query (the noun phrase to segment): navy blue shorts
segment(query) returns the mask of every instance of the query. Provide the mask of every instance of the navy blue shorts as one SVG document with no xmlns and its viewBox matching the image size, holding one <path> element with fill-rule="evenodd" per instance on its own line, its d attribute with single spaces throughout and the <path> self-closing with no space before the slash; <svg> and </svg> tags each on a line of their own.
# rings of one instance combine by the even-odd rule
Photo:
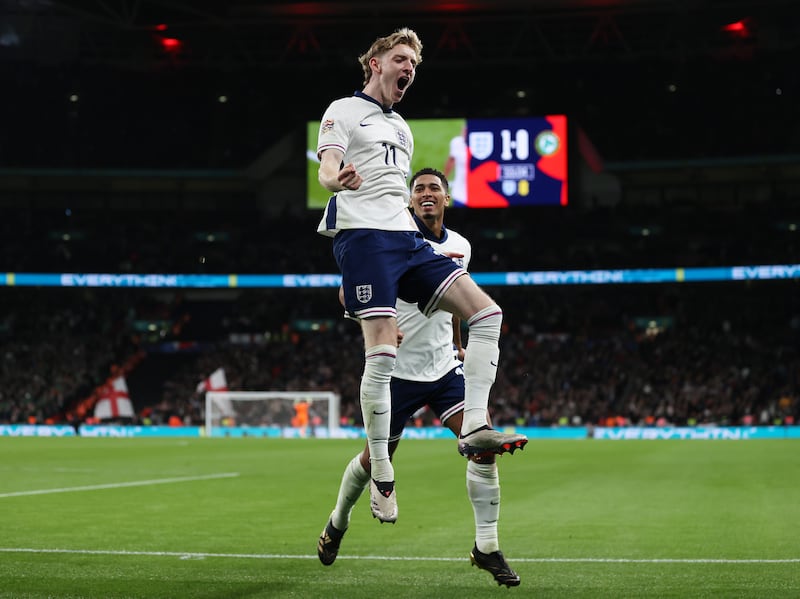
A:
<svg viewBox="0 0 800 599">
<path fill-rule="evenodd" d="M 429 315 L 435 311 L 440 299 L 456 278 L 467 273 L 449 257 L 436 253 L 420 232 L 403 232 L 366 229 L 341 230 L 333 240 L 334 255 L 341 272 L 346 310 L 350 316 L 364 318 L 379 316 L 396 316 L 395 302 L 398 297 L 406 301 L 417 304 L 422 314 Z"/>
<path fill-rule="evenodd" d="M 454 414 L 463 411 L 464 405 L 464 378 L 462 366 L 457 366 L 442 378 L 433 382 L 412 381 L 391 377 L 391 395 L 392 411 L 389 441 L 394 441 L 400 438 L 406 425 L 416 411 L 425 406 L 429 407 L 443 423 Z"/>
</svg>

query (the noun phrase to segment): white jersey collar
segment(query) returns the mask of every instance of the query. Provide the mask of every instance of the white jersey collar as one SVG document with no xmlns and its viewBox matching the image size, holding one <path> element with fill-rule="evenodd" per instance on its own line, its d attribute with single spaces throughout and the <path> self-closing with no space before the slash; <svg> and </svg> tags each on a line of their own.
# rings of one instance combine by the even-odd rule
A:
<svg viewBox="0 0 800 599">
<path fill-rule="evenodd" d="M 354 92 L 354 96 L 376 104 L 385 113 L 393 113 L 393 108 L 388 108 L 384 106 L 379 102 L 375 99 L 368 95 L 360 91 Z"/>
<path fill-rule="evenodd" d="M 422 219 L 412 212 L 412 215 L 421 233 L 427 240 L 436 242 L 437 243 L 443 243 L 447 240 L 448 232 L 443 223 L 442 228 L 442 232 L 441 237 L 436 237 L 433 231 L 430 230 Z"/>
</svg>

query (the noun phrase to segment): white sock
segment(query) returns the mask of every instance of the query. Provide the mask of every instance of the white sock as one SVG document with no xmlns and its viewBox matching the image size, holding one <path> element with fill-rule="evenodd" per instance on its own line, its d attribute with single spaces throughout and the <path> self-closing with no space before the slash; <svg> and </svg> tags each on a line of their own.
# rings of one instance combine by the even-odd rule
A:
<svg viewBox="0 0 800 599">
<path fill-rule="evenodd" d="M 469 460 L 467 466 L 467 471 L 466 475 L 468 496 L 472 504 L 475 519 L 476 535 L 476 547 L 483 553 L 491 553 L 499 550 L 498 532 L 498 523 L 500 507 L 500 493 L 499 478 L 496 463 L 486 464 L 479 464 Z"/>
<path fill-rule="evenodd" d="M 475 314 L 469 321 L 469 336 L 464 360 L 465 392 L 464 410 L 461 433 L 466 434 L 486 424 L 489 393 L 496 376 L 499 353 L 498 345 L 503 313 L 499 306 L 494 304 Z"/>
<path fill-rule="evenodd" d="M 359 452 L 349 463 L 345 469 L 342 478 L 335 508 L 331 515 L 331 519 L 334 527 L 341 531 L 346 530 L 349 526 L 351 513 L 354 506 L 369 482 L 370 475 L 363 467 L 360 459 L 361 455 Z"/>
<path fill-rule="evenodd" d="M 391 419 L 390 377 L 396 363 L 396 347 L 391 345 L 378 345 L 365 350 L 365 367 L 361 382 L 360 395 L 361 410 L 370 453 L 371 475 L 376 481 L 394 481 L 394 472 L 389 458 L 388 443 Z"/>
</svg>

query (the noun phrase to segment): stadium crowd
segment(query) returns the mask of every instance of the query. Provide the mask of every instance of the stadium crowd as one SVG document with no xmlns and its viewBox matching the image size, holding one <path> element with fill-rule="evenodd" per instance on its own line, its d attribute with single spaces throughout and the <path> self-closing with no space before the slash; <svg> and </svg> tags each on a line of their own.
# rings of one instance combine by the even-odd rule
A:
<svg viewBox="0 0 800 599">
<path fill-rule="evenodd" d="M 720 424 L 791 424 L 800 416 L 800 316 L 797 309 L 798 291 L 796 281 L 542 288 L 497 288 L 491 290 L 505 310 L 504 334 L 501 340 L 501 364 L 490 404 L 497 424 L 556 426 L 575 424 Z M 362 356 L 357 325 L 342 318 L 329 290 L 259 290 L 229 298 L 200 301 L 144 291 L 104 290 L 49 290 L 20 288 L 3 292 L 4 314 L 0 336 L 3 387 L 0 391 L 0 423 L 67 421 L 71 406 L 85 398 L 123 362 L 142 351 L 146 357 L 128 374 L 128 386 L 139 417 L 151 423 L 167 423 L 172 416 L 184 424 L 203 423 L 203 398 L 196 386 L 215 369 L 224 368 L 230 390 L 331 390 L 341 394 L 343 423 L 359 424 L 358 390 Z M 134 329 L 133 322 L 157 316 L 185 323 L 153 338 Z M 166 356 L 179 357 L 166 369 L 151 368 Z M 211 323 L 209 305 L 217 306 L 211 329 L 204 325 Z M 189 338 L 202 341 L 201 347 L 188 342 Z"/>
<path fill-rule="evenodd" d="M 236 72 L 223 79 L 227 102 L 220 102 L 220 78 L 189 69 L 152 72 L 85 64 L 37 64 L 34 69 L 11 60 L 0 65 L 0 72 L 14 94 L 0 95 L 0 109 L 20 117 L 8 120 L 0 140 L 2 272 L 199 273 L 336 273 L 329 241 L 313 233 L 320 214 L 299 214 L 303 207 L 266 214 L 255 192 L 197 194 L 180 187 L 154 193 L 145 183 L 131 189 L 123 171 L 112 179 L 104 169 L 218 169 L 240 173 L 291 133 L 320 118 L 320 99 L 309 93 L 293 97 L 292 118 L 283 119 L 285 99 L 262 72 Z M 785 423 L 797 418 L 800 407 L 800 294 L 795 281 L 637 285 L 489 288 L 505 311 L 502 362 L 491 403 L 497 423 L 547 426 L 580 423 Z M 218 367 L 225 369 L 231 390 L 333 390 L 342 394 L 344 420 L 359 422 L 357 392 L 362 356 L 356 325 L 343 319 L 331 290 L 271 290 L 180 293 L 162 290 L 24 288 L 6 285 L 0 295 L 0 422 L 41 422 L 74 418 L 73 408 L 134 356 L 146 355 L 127 373 L 132 401 L 150 422 L 201 423 L 203 404 L 196 385 Z M 800 79 L 795 52 L 742 47 L 743 55 L 682 56 L 604 61 L 600 55 L 586 61 L 497 66 L 492 78 L 509 86 L 495 89 L 426 62 L 429 91 L 403 105 L 406 118 L 486 117 L 566 114 L 586 131 L 607 163 L 725 159 L 734 171 L 737 157 L 800 155 L 800 121 L 795 116 Z M 752 202 L 673 201 L 559 208 L 449 211 L 447 224 L 471 240 L 473 272 L 800 264 L 798 187 L 790 175 L 776 184 L 768 163 L 762 170 Z M 714 174 L 693 171 L 686 165 L 685 189 L 702 188 L 714 200 Z M 337 68 L 320 86 L 349 95 L 359 81 L 343 82 Z M 89 168 L 105 172 L 85 190 L 78 178 L 57 179 Z M 299 189 L 306 172 L 302 150 L 289 177 Z M 284 189 L 272 188 L 261 193 L 280 204 Z M 720 184 L 729 190 L 740 183 L 728 171 Z"/>
</svg>

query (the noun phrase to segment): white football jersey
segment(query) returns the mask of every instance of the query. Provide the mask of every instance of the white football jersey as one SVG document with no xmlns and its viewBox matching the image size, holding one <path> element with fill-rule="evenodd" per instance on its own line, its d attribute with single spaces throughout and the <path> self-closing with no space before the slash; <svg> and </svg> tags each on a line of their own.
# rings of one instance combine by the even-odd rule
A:
<svg viewBox="0 0 800 599">
<path fill-rule="evenodd" d="M 431 382 L 439 379 L 460 364 L 454 350 L 453 341 L 452 314 L 442 310 L 436 311 L 428 318 L 419 311 L 417 305 L 398 299 L 396 303 L 398 326 L 405 336 L 398 349 L 396 363 L 392 376 L 406 380 Z M 444 228 L 442 238 L 437 240 L 423 222 L 416 219 L 421 223 L 419 228 L 434 250 L 443 254 L 450 252 L 463 254 L 463 258 L 452 259 L 466 270 L 471 256 L 471 245 L 463 236 L 454 231 Z"/>
<path fill-rule="evenodd" d="M 344 153 L 343 164 L 353 163 L 363 182 L 358 190 L 342 190 L 330 199 L 317 229 L 322 235 L 333 236 L 340 230 L 362 228 L 392 231 L 412 231 L 417 230 L 408 212 L 409 192 L 406 181 L 410 173 L 413 139 L 410 128 L 402 117 L 391 109 L 386 110 L 374 99 L 357 91 L 353 96 L 336 100 L 326 110 L 321 121 L 317 149 L 318 157 L 325 149 L 336 148 Z"/>
</svg>

